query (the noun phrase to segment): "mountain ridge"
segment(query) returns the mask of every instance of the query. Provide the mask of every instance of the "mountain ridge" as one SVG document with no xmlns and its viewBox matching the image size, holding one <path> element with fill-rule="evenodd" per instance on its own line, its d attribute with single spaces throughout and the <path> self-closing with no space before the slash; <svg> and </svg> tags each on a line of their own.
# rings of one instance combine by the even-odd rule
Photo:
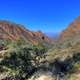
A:
<svg viewBox="0 0 80 80">
<path fill-rule="evenodd" d="M 33 32 L 28 29 L 26 29 L 23 25 L 17 24 L 4 20 L 0 20 L 0 39 L 6 39 L 13 40 L 17 40 L 17 38 L 22 38 L 22 39 L 30 41 L 32 44 L 37 44 L 41 41 L 42 42 L 50 43 L 50 39 L 45 35 L 41 32 Z"/>
<path fill-rule="evenodd" d="M 72 39 L 75 37 L 78 37 L 80 34 L 80 16 L 78 16 L 74 21 L 70 23 L 66 29 L 62 31 L 62 33 L 60 35 L 59 41 L 63 41 L 67 40 Z"/>
</svg>

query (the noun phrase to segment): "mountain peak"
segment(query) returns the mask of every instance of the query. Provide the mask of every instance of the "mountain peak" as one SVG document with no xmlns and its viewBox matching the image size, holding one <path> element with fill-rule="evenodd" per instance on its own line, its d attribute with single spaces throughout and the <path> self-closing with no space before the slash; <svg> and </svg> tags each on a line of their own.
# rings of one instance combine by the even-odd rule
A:
<svg viewBox="0 0 80 80">
<path fill-rule="evenodd" d="M 78 22 L 76 23 L 80 22 L 80 16 L 79 16 L 73 21 L 76 22 Z"/>
<path fill-rule="evenodd" d="M 79 18 L 80 18 L 80 16 L 76 17 Z"/>
<path fill-rule="evenodd" d="M 69 24 L 69 25 L 61 34 L 60 38 L 61 40 L 65 40 L 71 38 L 73 38 L 75 36 L 79 36 L 80 34 L 80 16 L 78 16 L 73 22 Z"/>
</svg>

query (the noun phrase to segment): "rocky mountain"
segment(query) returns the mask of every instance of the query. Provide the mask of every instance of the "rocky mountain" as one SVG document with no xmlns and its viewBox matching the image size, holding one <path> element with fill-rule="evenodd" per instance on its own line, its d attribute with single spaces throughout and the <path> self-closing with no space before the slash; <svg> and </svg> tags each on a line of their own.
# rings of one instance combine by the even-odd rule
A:
<svg viewBox="0 0 80 80">
<path fill-rule="evenodd" d="M 0 20 L 0 39 L 6 39 L 13 40 L 17 40 L 18 38 L 25 39 L 23 40 L 28 41 L 32 43 L 32 44 L 36 44 L 44 42 L 49 43 L 51 43 L 50 39 L 41 32 L 40 31 L 36 32 L 33 32 L 27 29 L 22 25 L 13 23 L 8 21 L 2 20 Z"/>
<path fill-rule="evenodd" d="M 60 41 L 66 41 L 66 40 L 70 40 L 70 39 L 76 39 L 76 40 L 80 38 L 80 16 L 77 17 L 72 23 L 69 24 L 69 26 L 62 32 L 60 36 Z M 76 38 L 77 38 L 77 39 Z"/>
<path fill-rule="evenodd" d="M 30 47 L 28 47 L 23 44 L 23 46 L 21 45 L 19 45 L 15 47 L 10 47 L 15 45 L 8 45 L 10 46 L 6 51 L 6 49 L 0 52 L 1 55 L 2 53 L 0 60 L 1 67 L 0 74 L 0 80 L 13 80 L 11 79 L 18 80 L 46 80 L 44 79 L 49 80 L 80 80 L 80 17 L 78 17 L 62 32 L 58 41 L 63 42 L 61 43 L 57 42 L 57 45 L 55 42 L 54 46 L 47 51 L 44 50 L 46 49 L 40 49 L 39 46 L 35 48 L 34 46 Z M 50 44 L 51 42 L 51 40 L 40 31 L 36 32 L 33 32 L 27 29 L 25 29 L 25 27 L 21 25 L 12 23 L 7 21 L 0 21 L 0 39 L 2 39 L 17 40 L 18 38 L 25 39 L 23 40 L 28 41 L 34 44 L 42 43 L 44 44 Z M 3 54 L 7 53 L 6 54 L 6 55 Z M 48 46 L 50 45 L 46 45 Z M 77 42 L 79 43 L 76 43 Z"/>
</svg>

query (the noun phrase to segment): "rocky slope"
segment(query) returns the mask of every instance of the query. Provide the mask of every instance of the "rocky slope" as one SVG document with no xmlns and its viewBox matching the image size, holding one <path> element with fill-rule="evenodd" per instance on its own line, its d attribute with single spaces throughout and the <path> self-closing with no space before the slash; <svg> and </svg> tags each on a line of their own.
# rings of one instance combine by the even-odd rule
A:
<svg viewBox="0 0 80 80">
<path fill-rule="evenodd" d="M 60 37 L 60 41 L 64 41 L 72 39 L 77 39 L 75 38 L 79 39 L 80 38 L 79 34 L 80 36 L 80 16 L 79 16 L 71 23 L 70 23 L 68 27 L 61 33 Z"/>
<path fill-rule="evenodd" d="M 27 29 L 22 25 L 17 24 L 9 22 L 10 21 L 6 21 L 0 20 L 0 39 L 5 39 L 14 40 L 18 40 L 16 39 L 21 38 L 25 40 L 26 41 L 28 41 L 32 43 L 33 44 L 38 44 L 40 41 L 40 43 L 43 42 L 50 43 L 50 39 L 41 32 L 40 31 L 38 32 L 33 32 Z"/>
</svg>

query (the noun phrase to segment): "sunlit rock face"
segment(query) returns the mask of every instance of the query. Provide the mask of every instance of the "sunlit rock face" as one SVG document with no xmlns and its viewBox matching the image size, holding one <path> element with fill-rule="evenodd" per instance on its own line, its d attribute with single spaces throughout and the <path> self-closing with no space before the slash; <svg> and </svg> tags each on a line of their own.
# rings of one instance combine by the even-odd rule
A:
<svg viewBox="0 0 80 80">
<path fill-rule="evenodd" d="M 21 38 L 25 40 L 26 41 L 27 40 L 34 44 L 38 44 L 41 40 L 43 42 L 50 43 L 51 42 L 49 38 L 41 32 L 33 32 L 27 29 L 22 25 L 13 23 L 5 20 L 0 20 L 0 39 L 4 39 L 15 40 L 19 38 Z"/>
<path fill-rule="evenodd" d="M 67 28 L 62 32 L 60 36 L 60 40 L 58 41 L 63 41 L 71 39 L 75 37 L 79 38 L 80 34 L 80 16 L 78 16 L 73 22 L 69 24 Z"/>
</svg>

